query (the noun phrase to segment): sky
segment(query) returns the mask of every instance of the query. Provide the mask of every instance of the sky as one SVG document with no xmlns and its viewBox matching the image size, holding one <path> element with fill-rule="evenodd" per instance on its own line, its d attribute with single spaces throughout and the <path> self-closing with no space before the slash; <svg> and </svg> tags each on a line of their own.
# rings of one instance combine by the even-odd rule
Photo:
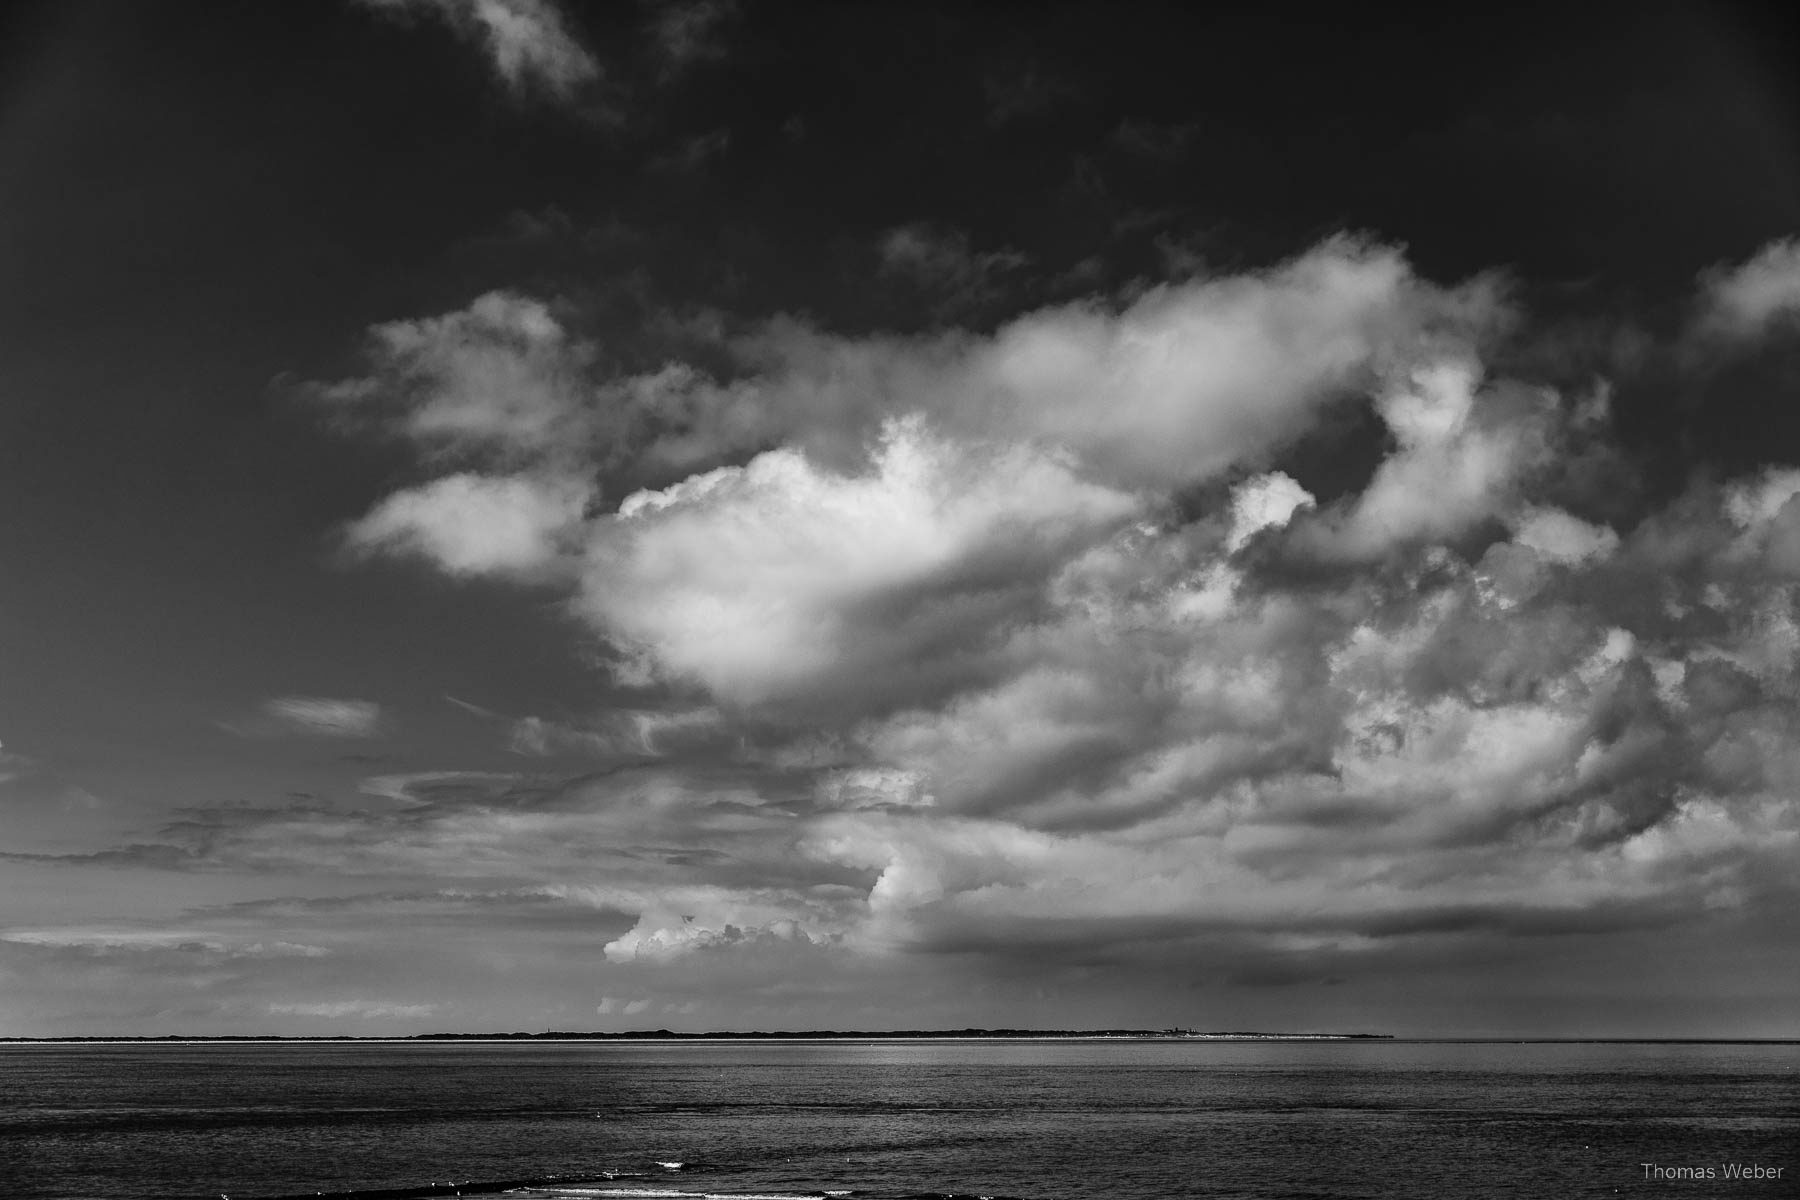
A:
<svg viewBox="0 0 1800 1200">
<path fill-rule="evenodd" d="M 1347 9 L 1326 23 L 1184 5 L 356 0 L 280 5 L 73 0 L 9 6 L 0 26 L 0 1036 L 1018 1027 L 1381 1032 L 1399 1035 L 1800 1037 L 1800 35 L 1764 8 L 1663 3 L 1403 20 Z"/>
</svg>

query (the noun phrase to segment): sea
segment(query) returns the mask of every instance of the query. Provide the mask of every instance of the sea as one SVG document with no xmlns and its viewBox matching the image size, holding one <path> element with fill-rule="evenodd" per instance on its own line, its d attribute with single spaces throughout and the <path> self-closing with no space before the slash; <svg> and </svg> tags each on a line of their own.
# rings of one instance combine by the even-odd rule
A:
<svg viewBox="0 0 1800 1200">
<path fill-rule="evenodd" d="M 1800 1044 L 1244 1041 L 1113 1039 L 1086 1041 L 527 1042 L 34 1044 L 0 1046 L 0 1200 L 329 1197 L 380 1200 L 433 1196 L 548 1198 L 635 1197 L 803 1200 L 847 1196 L 870 1200 L 1176 1198 L 1335 1200 L 1339 1198 L 1800 1196 Z"/>
</svg>

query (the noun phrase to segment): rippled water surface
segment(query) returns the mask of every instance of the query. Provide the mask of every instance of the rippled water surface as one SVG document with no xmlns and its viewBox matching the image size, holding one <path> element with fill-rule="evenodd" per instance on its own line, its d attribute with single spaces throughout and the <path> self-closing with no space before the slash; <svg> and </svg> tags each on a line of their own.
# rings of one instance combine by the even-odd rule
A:
<svg viewBox="0 0 1800 1200">
<path fill-rule="evenodd" d="M 880 1200 L 958 1194 L 1065 1200 L 1092 1197 L 1335 1197 L 1800 1196 L 1800 1045 L 1768 1045 L 981 1041 L 977 1042 L 0 1045 L 0 1197 L 256 1198 L 322 1193 L 579 1195 L 816 1197 L 836 1193 Z M 1647 1177 L 1645 1165 L 1712 1169 L 1715 1178 Z M 1732 1180 L 1729 1164 L 1783 1169 L 1778 1178 Z"/>
</svg>

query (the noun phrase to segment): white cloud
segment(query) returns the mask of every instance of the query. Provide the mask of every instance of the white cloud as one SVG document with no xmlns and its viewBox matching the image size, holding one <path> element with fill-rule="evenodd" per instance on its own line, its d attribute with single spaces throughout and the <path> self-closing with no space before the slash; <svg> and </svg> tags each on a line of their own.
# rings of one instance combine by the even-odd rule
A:
<svg viewBox="0 0 1800 1200">
<path fill-rule="evenodd" d="M 389 497 L 347 531 L 353 548 L 424 555 L 452 573 L 539 576 L 581 558 L 576 611 L 637 656 L 638 668 L 696 681 L 733 702 L 800 693 L 850 676 L 923 679 L 994 631 L 989 616 L 1025 601 L 1055 562 L 1144 508 L 1145 494 L 1259 459 L 1302 430 L 1321 406 L 1425 345 L 1472 346 L 1504 314 L 1485 284 L 1448 292 L 1414 280 L 1394 252 L 1338 240 L 1269 272 L 1195 282 L 1146 294 L 1117 316 L 1080 305 L 1018 319 L 987 341 L 843 341 L 777 322 L 736 345 L 761 372 L 725 388 L 682 366 L 583 389 L 571 380 L 591 354 L 573 344 L 543 308 L 515 297 L 486 297 L 462 315 L 383 327 L 384 374 L 335 389 L 340 393 L 406 396 L 403 425 L 410 434 L 509 459 L 542 455 L 537 474 L 449 475 Z M 705 457 L 788 433 L 803 442 L 626 499 L 615 516 L 583 520 L 593 489 L 577 480 L 572 454 L 589 453 L 603 466 L 654 413 L 648 459 Z M 1513 450 L 1494 434 L 1420 431 L 1411 456 L 1396 460 L 1349 532 L 1374 547 L 1364 529 L 1392 524 L 1421 476 L 1454 481 Z M 1477 473 L 1461 500 L 1408 511 L 1423 534 L 1482 509 L 1494 484 Z M 1256 521 L 1291 517 L 1302 496 L 1270 478 Z M 1390 396 L 1390 418 L 1400 425 L 1425 414 Z M 516 383 L 516 395 L 479 386 L 492 378 Z M 602 450 L 599 426 L 618 435 Z"/>
<path fill-rule="evenodd" d="M 1232 524 L 1225 543 L 1228 550 L 1234 552 L 1242 548 L 1254 534 L 1265 529 L 1285 526 L 1297 510 L 1315 505 L 1314 497 L 1289 476 L 1280 472 L 1273 472 L 1250 479 L 1233 490 L 1231 504 Z"/>
<path fill-rule="evenodd" d="M 1309 524 L 1304 541 L 1326 556 L 1377 560 L 1396 546 L 1455 537 L 1511 508 L 1527 472 L 1545 462 L 1558 413 L 1554 394 L 1513 387 L 1505 395 L 1479 394 L 1481 368 L 1467 359 L 1456 358 L 1417 365 L 1382 391 L 1376 406 L 1398 444 L 1360 494 Z"/>
<path fill-rule="evenodd" d="M 920 413 L 951 437 L 1045 443 L 1070 454 L 1079 473 L 1114 486 L 1164 488 L 1203 480 L 1261 461 L 1312 426 L 1322 410 L 1417 362 L 1475 350 L 1513 317 L 1494 284 L 1481 278 L 1449 289 L 1415 278 L 1395 250 L 1338 238 L 1264 271 L 1199 278 L 1149 290 L 1121 307 L 1095 301 L 1042 309 L 1007 322 L 991 336 L 843 337 L 780 316 L 719 343 L 738 363 L 728 384 L 680 361 L 634 376 L 596 378 L 596 348 L 562 329 L 542 303 L 503 292 L 484 297 L 459 314 L 378 327 L 371 336 L 373 375 L 317 389 L 345 412 L 399 410 L 398 428 L 437 453 L 489 454 L 513 465 L 534 447 L 558 464 L 575 452 L 601 467 L 632 461 L 696 470 L 780 444 L 841 466 L 857 458 L 886 421 Z M 967 292 L 1003 263 L 947 235 L 908 226 L 888 234 L 889 265 Z"/>
<path fill-rule="evenodd" d="M 1483 280 L 1446 290 L 1416 279 L 1393 250 L 1337 239 L 1268 271 L 1205 278 L 1150 290 L 1116 313 L 1091 302 L 1044 309 L 1009 322 L 988 339 L 956 335 L 924 340 L 833 338 L 792 323 L 776 322 L 740 346 L 766 370 L 753 391 L 737 393 L 716 411 L 765 436 L 788 434 L 815 451 L 832 452 L 895 412 L 924 412 L 951 435 L 1045 441 L 1071 452 L 1084 473 L 1120 486 L 1162 488 L 1209 479 L 1237 465 L 1256 463 L 1312 425 L 1323 407 L 1369 385 L 1390 362 L 1409 362 L 1428 347 L 1475 345 L 1508 316 L 1495 289 Z"/>
<path fill-rule="evenodd" d="M 1790 238 L 1769 242 L 1747 261 L 1733 266 L 1720 264 L 1701 275 L 1699 313 L 1695 327 L 1701 335 L 1748 341 L 1763 335 L 1779 323 L 1800 320 L 1800 239 Z"/>
<path fill-rule="evenodd" d="M 1612 529 L 1585 521 L 1557 508 L 1529 506 L 1519 516 L 1514 528 L 1514 539 L 1518 544 L 1531 549 L 1548 561 L 1568 564 L 1579 563 L 1610 555 L 1619 545 L 1619 537 Z"/>
<path fill-rule="evenodd" d="M 497 477 L 460 472 L 390 495 L 345 530 L 347 547 L 362 553 L 410 554 L 425 558 L 453 576 L 490 575 L 534 578 L 555 564 L 578 525 L 592 493 L 591 485 L 581 480 L 522 476 Z"/>
<path fill-rule="evenodd" d="M 1420 354 L 1472 353 L 1488 332 L 1509 318 L 1494 289 L 1481 281 L 1446 290 L 1413 277 L 1395 251 L 1345 240 L 1334 240 L 1273 269 L 1152 290 L 1116 313 L 1085 303 L 1040 311 L 1007 324 L 990 338 L 834 338 L 780 318 L 726 344 L 750 371 L 727 385 L 679 362 L 651 373 L 599 381 L 593 347 L 570 336 L 541 303 L 502 292 L 479 298 L 467 311 L 416 322 L 392 322 L 372 334 L 374 374 L 317 389 L 343 411 L 389 413 L 393 427 L 420 444 L 428 458 L 474 457 L 495 469 L 449 475 L 389 497 L 349 530 L 351 545 L 364 549 L 424 555 L 457 574 L 540 572 L 572 533 L 581 509 L 593 496 L 588 477 L 622 463 L 690 467 L 789 443 L 758 458 L 663 490 L 691 507 L 757 498 L 765 506 L 776 477 L 850 473 L 894 422 L 921 418 L 944 445 L 989 445 L 1004 470 L 1034 456 L 1082 487 L 1157 492 L 1257 463 L 1308 428 L 1324 406 L 1403 368 Z M 1435 472 L 1467 493 L 1436 519 L 1480 507 L 1484 483 L 1455 478 L 1511 450 L 1482 429 L 1445 442 L 1441 437 L 1388 468 L 1399 477 L 1367 498 L 1371 526 L 1403 506 L 1407 488 Z M 590 544 L 611 551 L 623 526 L 650 509 L 593 524 Z M 1409 420 L 1406 403 L 1390 397 L 1390 417 Z M 1056 521 L 1054 490 L 1038 490 Z"/>
<path fill-rule="evenodd" d="M 666 910 L 652 908 L 644 913 L 632 930 L 603 947 L 606 960 L 618 963 L 666 963 L 701 952 L 757 944 L 768 939 L 811 942 L 802 923 L 780 909 L 763 925 L 742 925 L 730 920 L 705 921 L 686 914 L 675 914 Z M 647 1007 L 647 1000 L 627 1005 L 624 1011 L 628 1015 Z"/>
<path fill-rule="evenodd" d="M 368 354 L 374 374 L 316 389 L 320 398 L 350 421 L 384 421 L 433 456 L 487 455 L 509 461 L 542 457 L 589 436 L 583 402 L 583 370 L 596 353 L 592 345 L 570 336 L 543 302 L 509 292 L 482 294 L 465 309 L 436 317 L 379 324 L 369 332 Z"/>
<path fill-rule="evenodd" d="M 617 964 L 658 964 L 706 954 L 718 955 L 766 946 L 772 943 L 814 945 L 838 941 L 852 919 L 854 906 L 841 894 L 822 896 L 817 888 L 731 887 L 671 879 L 623 889 L 609 886 L 556 887 L 549 890 L 570 901 L 637 914 L 634 925 L 602 948 L 605 960 Z"/>
<path fill-rule="evenodd" d="M 1732 522 L 1741 529 L 1748 530 L 1773 522 L 1793 497 L 1800 494 L 1800 469 L 1773 467 L 1765 470 L 1757 477 L 1733 481 L 1724 489 L 1724 508 Z"/>
<path fill-rule="evenodd" d="M 360 0 L 364 5 L 385 12 L 422 12 L 431 14 L 465 36 L 481 42 L 498 77 L 517 94 L 538 88 L 556 98 L 569 99 L 584 85 L 600 77 L 600 67 L 592 55 L 569 33 L 565 16 L 554 0 Z"/>
<path fill-rule="evenodd" d="M 991 623 L 989 614 L 1035 589 L 1058 559 L 1137 511 L 1136 497 L 1079 480 L 1060 458 L 1022 448 L 958 446 L 916 419 L 889 424 L 866 472 L 840 475 L 786 449 L 760 455 L 743 468 L 722 468 L 667 489 L 630 495 L 615 516 L 591 526 L 578 612 L 674 677 L 697 679 L 722 698 L 745 703 L 843 679 L 916 669 L 916 656 L 951 638 L 964 653 Z"/>
</svg>

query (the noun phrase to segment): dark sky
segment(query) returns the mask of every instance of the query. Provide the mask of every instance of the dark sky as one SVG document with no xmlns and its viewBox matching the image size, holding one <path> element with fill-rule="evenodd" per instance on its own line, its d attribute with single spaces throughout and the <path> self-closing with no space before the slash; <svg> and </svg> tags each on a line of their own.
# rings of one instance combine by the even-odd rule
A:
<svg viewBox="0 0 1800 1200">
<path fill-rule="evenodd" d="M 400 0 L 274 5 L 108 2 L 9 6 L 0 45 L 0 1034 L 979 1024 L 1313 1025 L 1423 1033 L 1794 1034 L 1799 652 L 1800 424 L 1800 43 L 1793 22 L 1753 5 L 1604 5 L 1409 16 L 1141 4 L 816 4 Z"/>
</svg>

